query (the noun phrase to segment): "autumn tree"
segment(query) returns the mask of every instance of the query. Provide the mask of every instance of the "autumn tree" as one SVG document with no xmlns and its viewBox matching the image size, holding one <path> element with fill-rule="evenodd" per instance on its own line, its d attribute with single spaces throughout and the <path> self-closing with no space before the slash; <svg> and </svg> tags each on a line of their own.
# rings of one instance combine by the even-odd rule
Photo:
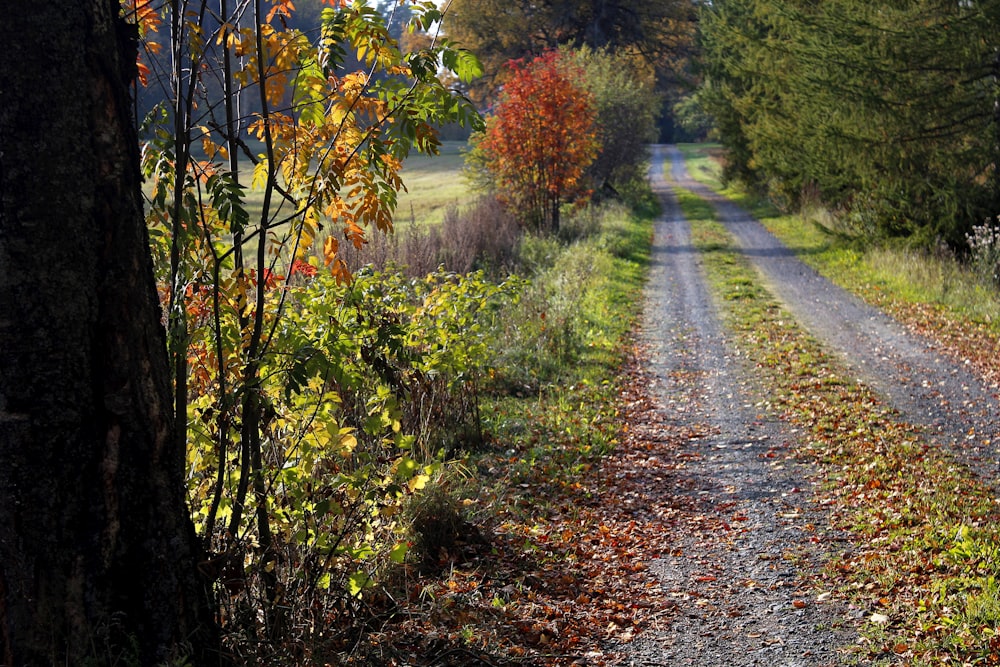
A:
<svg viewBox="0 0 1000 667">
<path fill-rule="evenodd" d="M 208 592 L 197 571 L 200 554 L 185 502 L 185 449 L 175 437 L 165 342 L 143 216 L 137 143 L 128 91 L 135 76 L 136 36 L 134 23 L 119 19 L 119 1 L 55 0 L 24 5 L 0 21 L 0 38 L 18 62 L 0 69 L 0 289 L 0 655 L 4 664 L 157 664 L 173 659 L 219 662 L 211 652 L 213 617 Z"/>
<path fill-rule="evenodd" d="M 325 1 L 312 27 L 296 20 L 295 3 L 288 0 L 168 2 L 160 9 L 136 0 L 148 54 L 142 59 L 149 85 L 168 91 L 164 102 L 145 119 L 142 168 L 148 184 L 147 218 L 166 321 L 173 383 L 174 447 L 187 452 L 188 489 L 197 531 L 207 555 L 203 568 L 221 597 L 226 643 L 256 664 L 308 662 L 307 648 L 330 634 L 330 626 L 377 577 L 373 563 L 402 558 L 407 548 L 392 517 L 405 497 L 422 484 L 423 467 L 413 459 L 414 438 L 401 431 L 401 410 L 385 348 L 400 336 L 381 311 L 371 311 L 344 258 L 344 247 L 360 249 L 373 234 L 390 234 L 402 164 L 411 151 L 437 152 L 439 127 L 453 122 L 480 126 L 478 113 L 447 81 L 469 81 L 481 71 L 474 55 L 432 35 L 410 52 L 399 48 L 399 31 L 426 31 L 442 18 L 434 1 L 381 3 L 381 11 L 363 2 Z"/>
<path fill-rule="evenodd" d="M 606 51 L 632 60 L 635 67 L 655 73 L 657 87 L 661 92 L 686 76 L 684 72 L 693 50 L 696 4 L 682 0 L 655 0 L 647 2 L 629 2 L 620 0 L 452 0 L 444 19 L 444 28 L 449 37 L 476 52 L 483 59 L 485 76 L 476 83 L 475 92 L 480 98 L 491 99 L 493 92 L 509 73 L 504 65 L 511 60 L 531 59 L 557 47 L 586 48 Z"/>
<path fill-rule="evenodd" d="M 594 97 L 582 84 L 583 70 L 570 59 L 553 50 L 530 61 L 516 61 L 509 64 L 510 77 L 483 134 L 477 138 L 470 165 L 484 175 L 497 196 L 519 215 L 530 228 L 542 231 L 558 231 L 561 205 L 586 193 L 585 172 L 599 151 Z"/>
</svg>

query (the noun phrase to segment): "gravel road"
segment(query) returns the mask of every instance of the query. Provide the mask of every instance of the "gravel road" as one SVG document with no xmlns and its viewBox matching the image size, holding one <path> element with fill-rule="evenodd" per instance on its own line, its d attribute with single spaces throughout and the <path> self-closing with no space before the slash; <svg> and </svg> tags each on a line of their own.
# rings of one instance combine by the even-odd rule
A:
<svg viewBox="0 0 1000 667">
<path fill-rule="evenodd" d="M 837 353 L 845 366 L 855 373 L 857 379 L 878 392 L 911 423 L 926 426 L 929 437 L 950 448 L 985 479 L 996 478 L 1000 469 L 1000 404 L 997 387 L 988 386 L 961 362 L 950 357 L 927 339 L 911 333 L 897 321 L 828 281 L 798 259 L 758 222 L 743 210 L 689 177 L 679 150 L 671 146 L 659 147 L 659 153 L 670 162 L 672 178 L 678 186 L 689 190 L 711 202 L 723 222 L 761 273 L 770 291 L 794 313 L 798 321 L 829 349 Z"/>
<path fill-rule="evenodd" d="M 797 434 L 755 407 L 766 399 L 766 390 L 733 352 L 706 284 L 697 251 L 691 247 L 688 225 L 676 203 L 671 186 L 687 188 L 714 204 L 719 216 L 762 275 L 769 289 L 810 333 L 839 356 L 856 377 L 879 392 L 909 422 L 926 425 L 928 436 L 951 449 L 986 479 L 997 476 L 1000 412 L 996 387 L 988 387 L 960 364 L 807 267 L 747 213 L 690 179 L 679 151 L 674 146 L 655 146 L 650 174 L 653 187 L 663 201 L 664 212 L 656 225 L 643 335 L 655 384 L 651 389 L 667 421 L 703 436 L 692 438 L 677 456 L 683 459 L 683 480 L 675 485 L 693 496 L 716 530 L 690 532 L 679 541 L 673 554 L 652 564 L 666 592 L 678 605 L 678 617 L 668 626 L 633 641 L 626 664 L 787 667 L 833 665 L 850 660 L 843 650 L 856 641 L 856 628 L 868 612 L 852 609 L 812 589 L 803 576 L 821 564 L 828 551 L 846 548 L 846 542 L 826 528 L 829 521 L 810 493 L 811 470 L 787 453 Z M 663 177 L 669 164 L 672 184 Z"/>
</svg>

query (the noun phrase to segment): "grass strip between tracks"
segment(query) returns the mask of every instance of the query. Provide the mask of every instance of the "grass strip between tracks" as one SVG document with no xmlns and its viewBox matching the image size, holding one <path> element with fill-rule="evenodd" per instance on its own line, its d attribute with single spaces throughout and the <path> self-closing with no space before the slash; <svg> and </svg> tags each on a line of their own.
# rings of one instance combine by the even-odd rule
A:
<svg viewBox="0 0 1000 667">
<path fill-rule="evenodd" d="M 832 527 L 850 535 L 850 547 L 838 546 L 827 568 L 816 577 L 817 592 L 832 591 L 865 612 L 859 645 L 852 649 L 855 661 L 865 664 L 1000 664 L 1000 525 L 997 501 L 989 489 L 939 448 L 929 444 L 918 428 L 902 421 L 871 390 L 850 380 L 842 368 L 762 286 L 762 281 L 723 226 L 716 222 L 711 206 L 691 193 L 680 191 L 680 205 L 691 224 L 693 245 L 702 253 L 705 270 L 740 353 L 768 389 L 767 407 L 798 431 L 797 455 L 817 464 L 820 478 L 813 501 L 830 507 Z M 824 528 L 807 525 L 817 541 L 823 542 Z"/>
</svg>

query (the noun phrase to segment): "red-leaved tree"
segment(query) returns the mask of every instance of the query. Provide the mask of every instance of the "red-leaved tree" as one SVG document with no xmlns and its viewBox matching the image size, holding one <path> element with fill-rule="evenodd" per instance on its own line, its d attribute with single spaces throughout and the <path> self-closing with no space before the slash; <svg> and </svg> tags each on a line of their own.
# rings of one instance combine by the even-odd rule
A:
<svg viewBox="0 0 1000 667">
<path fill-rule="evenodd" d="M 504 87 L 495 110 L 477 144 L 480 161 L 500 199 L 518 215 L 526 225 L 541 231 L 558 231 L 560 205 L 588 195 L 583 175 L 598 153 L 596 111 L 592 95 L 581 86 L 583 71 L 554 50 L 528 62 L 516 61 L 509 64 L 510 76 Z"/>
</svg>

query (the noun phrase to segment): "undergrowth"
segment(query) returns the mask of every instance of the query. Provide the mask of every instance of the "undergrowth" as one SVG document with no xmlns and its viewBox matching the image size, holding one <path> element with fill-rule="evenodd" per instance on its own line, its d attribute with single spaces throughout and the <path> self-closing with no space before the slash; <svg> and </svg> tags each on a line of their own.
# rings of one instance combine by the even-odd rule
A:
<svg viewBox="0 0 1000 667">
<path fill-rule="evenodd" d="M 852 547 L 834 555 L 820 583 L 865 612 L 861 643 L 854 649 L 854 658 L 865 665 L 904 662 L 915 665 L 1000 664 L 1000 609 L 997 580 L 1000 569 L 1000 527 L 997 505 L 989 489 L 940 449 L 929 444 L 919 429 L 902 421 L 869 390 L 853 381 L 762 287 L 760 279 L 728 235 L 694 195 L 684 194 L 680 202 L 692 222 L 692 242 L 701 250 L 711 284 L 725 306 L 723 312 L 741 350 L 771 391 L 770 408 L 803 433 L 798 443 L 797 455 L 818 464 L 824 482 L 814 502 L 830 507 L 833 526 L 850 534 Z"/>
<path fill-rule="evenodd" d="M 407 558 L 363 595 L 368 620 L 352 646 L 338 649 L 337 661 L 349 664 L 494 664 L 511 660 L 542 664 L 568 664 L 595 646 L 620 614 L 621 601 L 579 591 L 598 584 L 581 582 L 579 573 L 602 566 L 600 561 L 580 564 L 581 555 L 615 537 L 601 532 L 595 512 L 585 508 L 598 491 L 587 480 L 616 445 L 620 430 L 618 370 L 624 362 L 627 339 L 640 309 L 652 231 L 652 208 L 636 213 L 621 204 L 609 203 L 579 211 L 563 225 L 560 238 L 521 236 L 515 268 L 523 278 L 518 295 L 492 313 L 487 340 L 479 358 L 478 409 L 481 437 L 453 449 L 403 511 L 411 532 Z M 554 528 L 553 513 L 568 513 L 557 532 Z"/>
</svg>

